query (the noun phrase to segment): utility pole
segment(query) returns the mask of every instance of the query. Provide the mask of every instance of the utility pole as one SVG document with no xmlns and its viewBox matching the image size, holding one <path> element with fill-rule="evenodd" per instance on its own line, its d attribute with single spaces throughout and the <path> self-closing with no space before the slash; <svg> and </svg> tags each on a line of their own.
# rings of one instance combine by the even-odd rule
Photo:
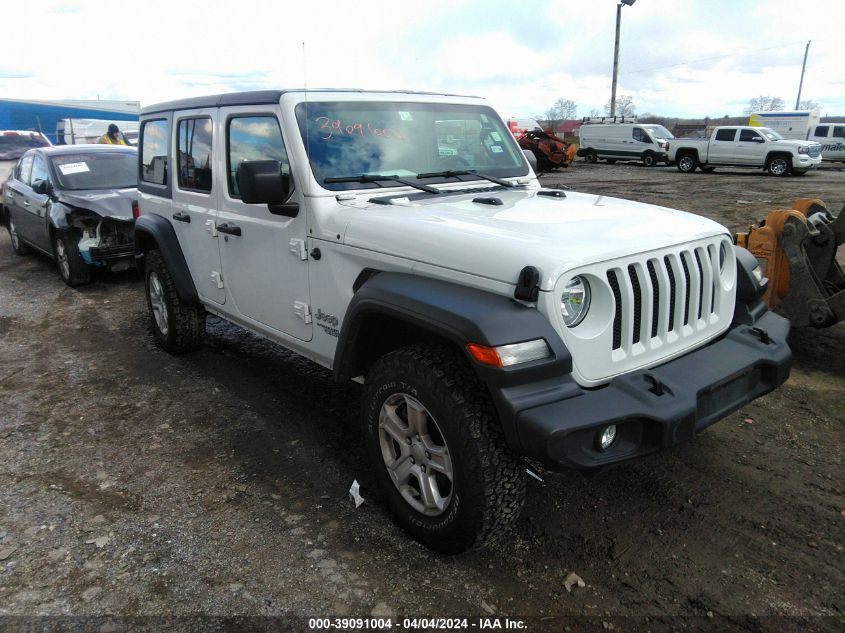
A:
<svg viewBox="0 0 845 633">
<path fill-rule="evenodd" d="M 797 98 L 796 99 L 795 110 L 798 110 L 800 102 L 807 60 L 809 47 L 812 41 L 808 41 L 806 45 L 805 49 L 800 80 Z M 618 21 L 617 23 L 617 46 L 618 44 Z M 614 84 L 614 91 L 615 89 L 615 82 Z"/>
<path fill-rule="evenodd" d="M 637 0 L 620 0 L 616 9 L 616 22 L 615 35 L 612 89 L 610 107 L 610 117 L 614 117 L 616 109 L 616 100 L 619 54 L 621 16 L 622 6 L 632 6 Z"/>
</svg>

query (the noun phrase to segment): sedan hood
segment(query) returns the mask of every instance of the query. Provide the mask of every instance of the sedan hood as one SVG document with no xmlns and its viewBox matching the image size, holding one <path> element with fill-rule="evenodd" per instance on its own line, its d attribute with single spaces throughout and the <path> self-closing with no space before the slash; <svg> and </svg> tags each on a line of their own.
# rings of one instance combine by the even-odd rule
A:
<svg viewBox="0 0 845 633">
<path fill-rule="evenodd" d="M 541 290 L 551 290 L 560 274 L 581 266 L 673 246 L 729 232 L 721 225 L 700 216 L 653 205 L 602 196 L 569 192 L 558 198 L 539 194 L 537 189 L 516 189 L 475 195 L 471 193 L 394 199 L 392 204 L 368 204 L 352 215 L 344 236 L 345 244 L 511 284 L 516 283 L 521 268 L 532 265 L 541 272 Z M 475 199 L 496 200 L 493 204 L 472 201 Z"/>
<path fill-rule="evenodd" d="M 132 202 L 138 197 L 136 188 L 125 188 L 127 189 L 102 190 L 56 191 L 58 201 L 71 206 L 83 208 L 96 213 L 101 216 L 121 220 L 133 220 Z"/>
</svg>

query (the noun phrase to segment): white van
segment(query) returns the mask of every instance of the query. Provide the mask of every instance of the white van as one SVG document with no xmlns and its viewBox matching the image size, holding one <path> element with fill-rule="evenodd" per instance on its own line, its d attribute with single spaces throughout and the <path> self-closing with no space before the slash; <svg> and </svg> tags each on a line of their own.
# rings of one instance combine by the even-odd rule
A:
<svg viewBox="0 0 845 633">
<path fill-rule="evenodd" d="M 795 111 L 763 111 L 750 114 L 748 125 L 754 127 L 763 127 L 771 129 L 777 132 L 785 139 L 806 140 L 811 129 L 820 123 L 820 114 L 818 110 L 799 110 Z"/>
<path fill-rule="evenodd" d="M 611 164 L 617 161 L 641 160 L 645 166 L 653 166 L 659 162 L 668 162 L 669 139 L 675 138 L 664 126 L 656 124 L 622 123 L 594 123 L 587 122 L 578 129 L 580 145 L 577 155 L 583 157 L 587 162 L 594 163 L 601 158 Z"/>
<path fill-rule="evenodd" d="M 823 160 L 837 161 L 845 161 L 845 123 L 825 123 L 812 127 L 807 139 L 820 143 L 822 146 L 822 156 Z"/>
</svg>

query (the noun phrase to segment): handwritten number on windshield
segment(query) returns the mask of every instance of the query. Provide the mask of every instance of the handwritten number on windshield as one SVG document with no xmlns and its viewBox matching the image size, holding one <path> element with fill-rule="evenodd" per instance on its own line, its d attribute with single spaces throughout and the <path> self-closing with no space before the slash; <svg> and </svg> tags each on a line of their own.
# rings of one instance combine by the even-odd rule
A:
<svg viewBox="0 0 845 633">
<path fill-rule="evenodd" d="M 329 140 L 335 137 L 350 136 L 358 136 L 362 137 L 371 136 L 396 139 L 402 141 L 406 140 L 403 131 L 395 128 L 378 127 L 370 123 L 357 122 L 344 124 L 340 119 L 333 119 L 323 116 L 315 118 L 315 121 L 323 132 L 322 140 Z"/>
</svg>

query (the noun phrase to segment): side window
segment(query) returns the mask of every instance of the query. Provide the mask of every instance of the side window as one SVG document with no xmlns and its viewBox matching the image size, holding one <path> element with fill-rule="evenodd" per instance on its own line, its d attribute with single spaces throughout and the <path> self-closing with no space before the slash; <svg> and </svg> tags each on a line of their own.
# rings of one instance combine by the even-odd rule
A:
<svg viewBox="0 0 845 633">
<path fill-rule="evenodd" d="M 740 130 L 740 136 L 739 141 L 744 142 L 755 141 L 753 140 L 761 137 L 756 131 L 745 129 Z"/>
<path fill-rule="evenodd" d="M 248 161 L 267 160 L 276 160 L 280 162 L 282 173 L 290 173 L 290 167 L 280 128 L 277 119 L 273 116 L 239 116 L 229 119 L 227 127 L 227 156 L 229 191 L 230 195 L 236 198 L 240 197 L 237 180 L 237 173 L 241 163 Z"/>
<path fill-rule="evenodd" d="M 634 140 L 641 142 L 650 142 L 650 140 L 646 133 L 640 128 L 634 127 L 632 134 Z"/>
<path fill-rule="evenodd" d="M 721 129 L 717 131 L 715 141 L 733 141 L 736 135 L 736 129 Z"/>
<path fill-rule="evenodd" d="M 834 126 L 832 136 L 836 138 L 845 138 L 845 126 Z"/>
<path fill-rule="evenodd" d="M 32 171 L 30 179 L 30 183 L 33 185 L 38 181 L 49 181 L 49 172 L 46 164 L 44 160 L 41 156 L 35 155 L 32 166 Z"/>
<path fill-rule="evenodd" d="M 141 155 L 142 159 L 141 180 L 155 184 L 162 185 L 167 184 L 168 144 L 169 128 L 167 120 L 162 119 L 145 121 L 141 129 Z"/>
<path fill-rule="evenodd" d="M 204 192 L 212 191 L 212 120 L 206 117 L 179 120 L 177 131 L 177 139 L 178 183 L 180 188 L 189 189 Z"/>
<path fill-rule="evenodd" d="M 34 154 L 26 154 L 21 160 L 17 169 L 16 177 L 20 182 L 28 184 L 30 180 L 30 176 L 32 168 L 33 158 Z"/>
<path fill-rule="evenodd" d="M 828 136 L 829 128 L 831 126 L 817 126 L 815 130 L 815 136 L 822 137 L 826 137 Z"/>
</svg>

